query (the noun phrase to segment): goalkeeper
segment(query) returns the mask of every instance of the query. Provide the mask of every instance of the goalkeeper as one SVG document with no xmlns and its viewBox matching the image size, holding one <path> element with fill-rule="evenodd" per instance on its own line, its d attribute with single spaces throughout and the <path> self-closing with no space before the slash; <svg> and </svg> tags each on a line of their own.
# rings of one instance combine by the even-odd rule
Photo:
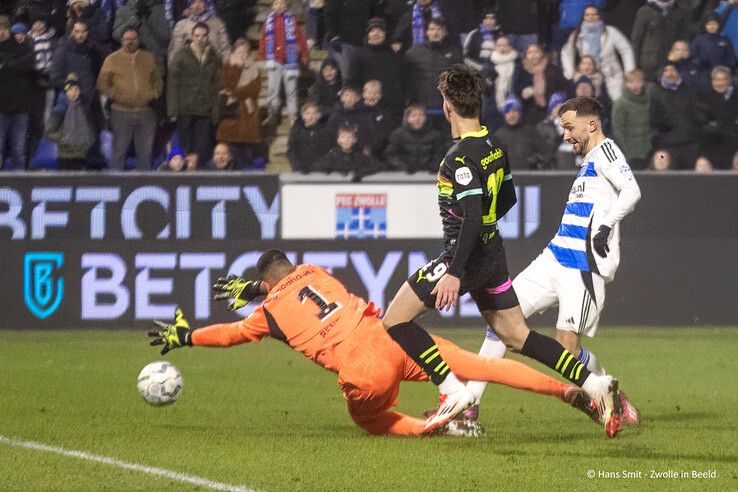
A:
<svg viewBox="0 0 738 492">
<path fill-rule="evenodd" d="M 426 426 L 426 421 L 390 410 L 396 405 L 401 381 L 428 381 L 427 375 L 387 334 L 378 318 L 380 309 L 347 291 L 339 281 L 318 267 L 306 264 L 294 266 L 282 251 L 268 250 L 256 262 L 260 282 L 248 282 L 233 276 L 218 281 L 214 287 L 216 300 L 235 299 L 229 308 L 233 310 L 242 307 L 256 297 L 267 296 L 248 318 L 232 323 L 216 324 L 192 331 L 178 308 L 172 325 L 157 321 L 161 329 L 149 332 L 152 345 L 163 345 L 162 354 L 185 345 L 195 346 L 226 347 L 271 337 L 283 342 L 328 370 L 338 373 L 338 383 L 347 402 L 349 412 L 355 423 L 371 434 L 418 435 L 428 433 L 469 436 L 479 436 L 484 432 L 476 421 L 453 420 L 435 428 Z M 579 388 L 562 383 L 518 362 L 502 359 L 485 359 L 461 349 L 445 339 L 434 336 L 434 351 L 441 354 L 443 359 L 459 377 L 470 380 L 484 380 L 555 397 L 580 409 L 588 408 L 589 401 Z"/>
</svg>

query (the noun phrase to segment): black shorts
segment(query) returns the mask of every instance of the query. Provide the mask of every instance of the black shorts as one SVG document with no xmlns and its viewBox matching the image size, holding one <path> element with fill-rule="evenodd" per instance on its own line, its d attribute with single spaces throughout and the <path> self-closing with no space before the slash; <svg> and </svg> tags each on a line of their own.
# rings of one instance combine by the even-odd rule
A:
<svg viewBox="0 0 738 492">
<path fill-rule="evenodd" d="M 486 245 L 474 251 L 467 261 L 460 279 L 460 296 L 468 292 L 475 302 L 480 312 L 490 310 L 500 310 L 512 308 L 519 305 L 507 268 L 505 253 L 501 238 L 497 237 Z M 450 258 L 443 253 L 440 257 L 428 263 L 408 278 L 408 282 L 415 293 L 428 308 L 435 309 L 436 295 L 431 293 L 436 283 L 446 272 L 450 263 Z"/>
</svg>

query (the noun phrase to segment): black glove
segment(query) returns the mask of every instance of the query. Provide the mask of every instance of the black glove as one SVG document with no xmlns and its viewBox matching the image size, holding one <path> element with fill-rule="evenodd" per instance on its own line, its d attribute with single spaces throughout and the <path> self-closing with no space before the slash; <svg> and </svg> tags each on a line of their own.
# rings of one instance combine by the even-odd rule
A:
<svg viewBox="0 0 738 492">
<path fill-rule="evenodd" d="M 226 277 L 220 277 L 213 286 L 213 300 L 234 300 L 226 307 L 230 311 L 234 311 L 245 306 L 257 297 L 263 295 L 261 289 L 262 281 L 257 281 L 245 280 L 244 278 L 232 274 Z"/>
<path fill-rule="evenodd" d="M 184 317 L 181 309 L 178 306 L 175 311 L 175 317 L 173 325 L 157 320 L 153 321 L 161 330 L 149 331 L 148 334 L 152 339 L 149 344 L 153 346 L 160 345 L 164 345 L 161 351 L 162 356 L 172 349 L 181 347 L 185 345 L 192 346 L 191 335 L 192 330 L 190 329 L 188 321 Z"/>
<path fill-rule="evenodd" d="M 598 255 L 605 258 L 610 251 L 608 245 L 609 235 L 611 231 L 610 227 L 605 225 L 601 225 L 598 231 L 592 239 L 593 246 Z"/>
</svg>

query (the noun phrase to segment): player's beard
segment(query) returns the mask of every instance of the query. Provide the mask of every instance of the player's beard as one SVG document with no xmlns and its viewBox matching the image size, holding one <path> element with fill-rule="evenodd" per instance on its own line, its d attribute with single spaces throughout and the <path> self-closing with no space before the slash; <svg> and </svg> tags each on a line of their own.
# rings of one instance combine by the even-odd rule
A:
<svg viewBox="0 0 738 492">
<path fill-rule="evenodd" d="M 586 156 L 586 150 L 588 143 L 589 139 L 586 135 L 583 139 L 573 139 L 576 141 L 572 144 L 573 150 L 573 155 Z"/>
</svg>

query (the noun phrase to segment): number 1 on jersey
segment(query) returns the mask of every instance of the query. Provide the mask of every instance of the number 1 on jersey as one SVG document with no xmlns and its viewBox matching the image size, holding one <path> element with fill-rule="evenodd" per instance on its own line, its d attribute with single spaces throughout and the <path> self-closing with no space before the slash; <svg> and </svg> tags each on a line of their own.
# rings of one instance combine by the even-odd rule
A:
<svg viewBox="0 0 738 492">
<path fill-rule="evenodd" d="M 323 296 L 308 285 L 300 290 L 297 297 L 303 305 L 308 299 L 315 303 L 320 310 L 317 314 L 317 317 L 323 322 L 334 312 L 342 307 L 339 303 L 333 302 L 329 303 Z"/>
</svg>

